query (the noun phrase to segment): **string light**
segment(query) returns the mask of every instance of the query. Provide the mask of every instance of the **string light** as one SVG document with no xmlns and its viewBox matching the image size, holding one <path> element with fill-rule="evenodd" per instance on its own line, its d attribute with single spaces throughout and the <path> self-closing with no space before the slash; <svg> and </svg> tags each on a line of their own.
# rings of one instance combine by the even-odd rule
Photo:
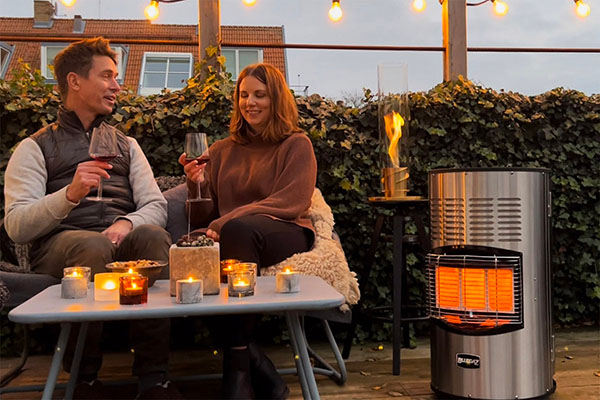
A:
<svg viewBox="0 0 600 400">
<path fill-rule="evenodd" d="M 340 0 L 332 0 L 332 5 L 328 13 L 329 15 L 330 20 L 336 22 L 340 20 L 342 18 L 343 14 L 342 10 L 340 6 Z"/>
<path fill-rule="evenodd" d="M 256 1 L 257 0 L 242 0 L 243 3 L 247 6 L 251 6 L 255 5 Z"/>
<path fill-rule="evenodd" d="M 591 10 L 589 5 L 581 0 L 575 0 L 576 8 L 576 14 L 580 17 L 584 18 L 588 16 L 589 16 Z"/>
<path fill-rule="evenodd" d="M 156 0 L 152 0 L 149 5 L 145 8 L 144 13 L 147 19 L 151 21 L 155 20 L 159 15 L 158 1 Z"/>
<path fill-rule="evenodd" d="M 498 0 L 492 0 L 493 4 L 493 7 L 495 14 L 499 16 L 503 16 L 507 14 L 508 10 L 508 5 L 504 1 Z"/>
<path fill-rule="evenodd" d="M 423 12 L 426 8 L 426 1 L 424 0 L 414 0 L 412 4 L 413 9 L 418 12 Z"/>
<path fill-rule="evenodd" d="M 73 6 L 75 4 L 76 0 L 61 0 L 61 2 L 64 6 L 69 7 Z"/>
</svg>

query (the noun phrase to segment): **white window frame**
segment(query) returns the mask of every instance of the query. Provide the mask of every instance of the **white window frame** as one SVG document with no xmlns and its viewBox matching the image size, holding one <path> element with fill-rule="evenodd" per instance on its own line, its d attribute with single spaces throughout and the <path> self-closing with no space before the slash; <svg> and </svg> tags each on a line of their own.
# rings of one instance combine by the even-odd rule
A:
<svg viewBox="0 0 600 400">
<path fill-rule="evenodd" d="M 235 71 L 226 71 L 232 74 L 232 80 L 235 82 L 240 73 L 243 68 L 240 68 L 239 61 L 239 50 L 244 51 L 253 50 L 257 51 L 258 55 L 257 60 L 258 64 L 263 62 L 263 49 L 261 48 L 246 47 L 240 48 L 227 47 L 223 47 L 222 50 L 233 51 L 235 52 Z"/>
<path fill-rule="evenodd" d="M 15 46 L 2 42 L 0 42 L 0 51 L 6 51 L 8 54 L 3 64 L 0 64 L 0 79 L 4 79 L 6 73 L 11 60 L 12 56 L 13 55 Z"/>
<path fill-rule="evenodd" d="M 168 71 L 169 63 L 171 58 L 186 58 L 189 60 L 188 79 L 192 77 L 193 71 L 193 55 L 189 53 L 161 52 L 144 52 L 140 74 L 138 89 L 138 94 L 146 96 L 148 95 L 160 93 L 163 89 L 178 90 L 182 88 L 171 88 L 167 86 L 168 78 Z M 143 87 L 144 75 L 146 67 L 146 62 L 148 57 L 163 57 L 167 58 L 167 65 L 165 77 L 165 84 L 163 88 L 151 87 Z"/>
<path fill-rule="evenodd" d="M 42 74 L 48 83 L 58 83 L 46 64 L 47 54 L 47 49 L 50 47 L 60 48 L 61 50 L 67 47 L 70 43 L 42 43 L 41 48 L 41 52 L 40 69 Z M 111 49 L 117 53 L 117 68 L 118 74 L 116 79 L 119 84 L 123 85 L 126 70 L 126 66 L 128 58 L 128 47 L 117 44 L 111 44 Z"/>
</svg>

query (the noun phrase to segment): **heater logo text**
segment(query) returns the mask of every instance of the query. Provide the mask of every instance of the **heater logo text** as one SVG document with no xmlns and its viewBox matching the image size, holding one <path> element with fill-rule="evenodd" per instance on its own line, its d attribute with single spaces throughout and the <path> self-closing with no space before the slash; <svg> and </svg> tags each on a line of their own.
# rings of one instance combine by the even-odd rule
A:
<svg viewBox="0 0 600 400">
<path fill-rule="evenodd" d="M 472 369 L 476 369 L 480 368 L 480 357 L 477 355 L 462 353 L 456 353 L 456 362 L 457 366 L 464 368 Z"/>
</svg>

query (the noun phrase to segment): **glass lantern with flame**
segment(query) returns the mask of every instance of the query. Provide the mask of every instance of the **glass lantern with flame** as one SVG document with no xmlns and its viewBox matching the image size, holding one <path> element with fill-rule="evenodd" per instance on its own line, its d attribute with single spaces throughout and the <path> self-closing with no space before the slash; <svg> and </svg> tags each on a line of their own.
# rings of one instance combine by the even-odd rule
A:
<svg viewBox="0 0 600 400">
<path fill-rule="evenodd" d="M 382 190 L 386 198 L 400 198 L 407 197 L 409 173 L 408 166 L 408 132 L 409 110 L 407 63 L 378 65 L 378 114 L 380 145 L 381 146 Z"/>
</svg>

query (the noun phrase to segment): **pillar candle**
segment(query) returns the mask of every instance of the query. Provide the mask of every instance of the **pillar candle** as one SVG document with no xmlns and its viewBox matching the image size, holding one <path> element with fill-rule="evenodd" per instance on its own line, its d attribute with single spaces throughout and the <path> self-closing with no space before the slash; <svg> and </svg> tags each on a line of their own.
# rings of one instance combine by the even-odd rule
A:
<svg viewBox="0 0 600 400">
<path fill-rule="evenodd" d="M 203 300 L 203 281 L 200 279 L 195 279 L 191 278 L 185 279 L 181 279 L 176 281 L 176 303 L 183 304 L 188 304 L 197 303 Z"/>
<path fill-rule="evenodd" d="M 61 298 L 68 299 L 84 298 L 87 297 L 87 281 L 82 274 L 79 276 L 71 276 L 63 277 L 61 281 Z"/>
<path fill-rule="evenodd" d="M 283 271 L 276 273 L 276 293 L 294 293 L 300 291 L 300 275 L 296 272 L 292 271 L 291 269 L 286 267 Z"/>
</svg>

